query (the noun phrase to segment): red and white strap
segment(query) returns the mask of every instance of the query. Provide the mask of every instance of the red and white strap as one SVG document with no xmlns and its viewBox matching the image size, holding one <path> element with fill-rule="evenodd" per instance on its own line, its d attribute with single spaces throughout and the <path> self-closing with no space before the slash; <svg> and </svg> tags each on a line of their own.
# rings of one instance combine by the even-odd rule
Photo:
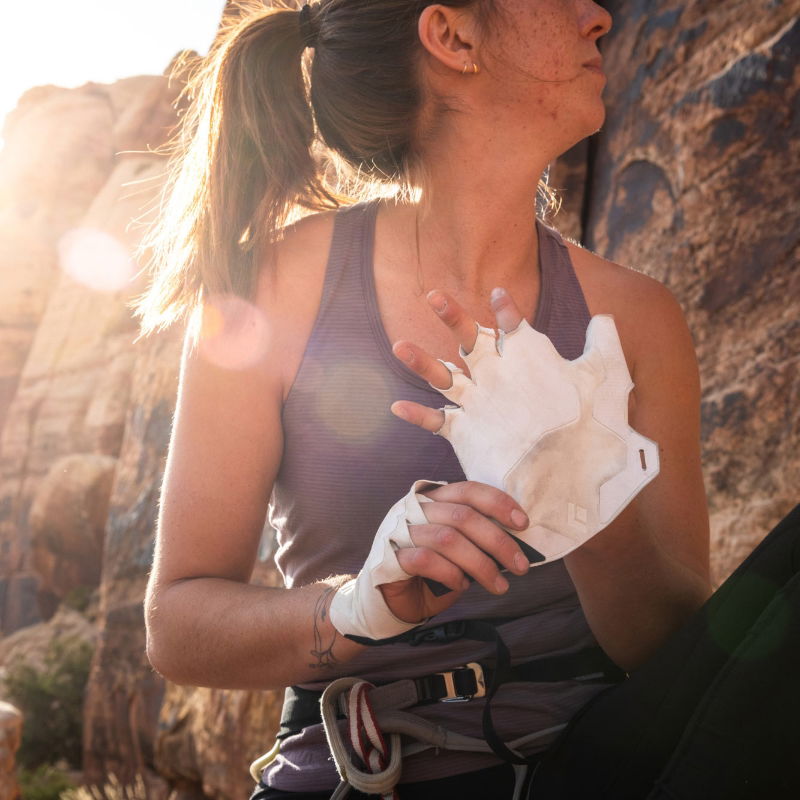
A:
<svg viewBox="0 0 800 800">
<path fill-rule="evenodd" d="M 350 742 L 356 755 L 360 758 L 369 772 L 376 774 L 387 770 L 390 758 L 390 748 L 377 723 L 369 698 L 369 692 L 375 686 L 365 681 L 360 681 L 353 686 L 348 695 L 348 722 Z M 395 788 L 392 792 L 381 795 L 384 800 L 399 800 L 399 796 Z"/>
</svg>

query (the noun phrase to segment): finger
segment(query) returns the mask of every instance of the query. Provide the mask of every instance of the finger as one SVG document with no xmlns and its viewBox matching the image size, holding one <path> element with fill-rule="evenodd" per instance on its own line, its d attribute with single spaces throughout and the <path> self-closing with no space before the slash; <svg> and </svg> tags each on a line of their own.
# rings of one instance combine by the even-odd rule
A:
<svg viewBox="0 0 800 800">
<path fill-rule="evenodd" d="M 418 346 L 406 341 L 400 341 L 393 345 L 393 353 L 412 370 L 437 389 L 449 389 L 452 385 L 452 377 L 447 367 Z"/>
<path fill-rule="evenodd" d="M 427 294 L 427 300 L 440 319 L 449 327 L 465 353 L 471 352 L 475 344 L 477 333 L 477 328 L 475 320 L 451 297 L 445 293 L 437 290 L 433 290 Z"/>
<path fill-rule="evenodd" d="M 396 401 L 390 408 L 393 414 L 401 419 L 431 432 L 435 433 L 439 431 L 444 423 L 445 417 L 443 410 L 429 408 L 411 401 Z"/>
<path fill-rule="evenodd" d="M 470 506 L 490 518 L 496 520 L 505 527 L 515 530 L 525 530 L 529 524 L 528 518 L 521 506 L 508 494 L 496 488 L 483 483 L 472 481 L 463 481 L 442 486 L 423 492 L 427 496 L 438 501 Z"/>
<path fill-rule="evenodd" d="M 523 317 L 516 304 L 509 294 L 502 287 L 498 287 L 492 290 L 491 297 L 491 306 L 496 318 L 498 327 L 505 332 L 510 332 L 516 329 L 522 321 Z"/>
<path fill-rule="evenodd" d="M 458 531 L 495 562 L 521 576 L 529 571 L 529 562 L 519 546 L 516 539 L 487 517 L 469 506 L 443 502 L 425 503 L 424 513 L 429 523 L 436 523 L 450 527 Z M 474 574 L 467 569 L 468 574 Z"/>
<path fill-rule="evenodd" d="M 507 591 L 509 584 L 505 577 L 501 575 L 497 565 L 490 557 L 458 530 L 450 526 L 432 524 L 426 525 L 414 526 L 413 538 L 418 548 L 436 553 L 458 568 L 464 574 L 471 576 L 490 593 L 498 595 Z M 430 573 L 424 576 L 441 580 Z M 439 581 L 449 586 L 448 581 Z"/>
<path fill-rule="evenodd" d="M 411 576 L 431 579 L 445 585 L 454 591 L 462 591 L 469 587 L 469 583 L 463 571 L 457 567 L 454 563 L 442 555 L 425 547 L 416 547 L 414 548 L 403 548 L 396 551 L 397 560 L 403 570 Z"/>
</svg>

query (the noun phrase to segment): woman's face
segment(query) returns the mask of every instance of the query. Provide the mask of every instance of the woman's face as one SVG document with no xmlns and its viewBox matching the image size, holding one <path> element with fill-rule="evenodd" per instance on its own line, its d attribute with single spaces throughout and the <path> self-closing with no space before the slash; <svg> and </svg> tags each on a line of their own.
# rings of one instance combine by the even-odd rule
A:
<svg viewBox="0 0 800 800">
<path fill-rule="evenodd" d="M 611 16 L 593 0 L 496 0 L 497 16 L 481 57 L 493 78 L 492 95 L 499 105 L 498 111 L 512 122 L 522 123 L 553 140 L 546 144 L 564 149 L 597 130 L 603 123 L 605 112 L 601 97 L 606 80 L 602 71 L 597 41 L 611 29 Z"/>
</svg>

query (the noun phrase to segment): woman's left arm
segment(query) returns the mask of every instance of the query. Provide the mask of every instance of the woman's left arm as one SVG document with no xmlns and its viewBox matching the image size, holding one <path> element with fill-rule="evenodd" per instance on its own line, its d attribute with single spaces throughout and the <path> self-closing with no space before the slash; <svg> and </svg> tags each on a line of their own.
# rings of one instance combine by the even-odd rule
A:
<svg viewBox="0 0 800 800">
<path fill-rule="evenodd" d="M 608 655 L 623 668 L 631 670 L 642 664 L 710 596 L 708 515 L 700 463 L 699 422 L 699 378 L 692 340 L 682 313 L 671 293 L 655 280 L 611 264 L 604 272 L 604 285 L 596 294 L 596 313 L 615 313 L 617 326 L 635 386 L 629 402 L 629 422 L 633 428 L 659 444 L 661 472 L 609 526 L 564 558 L 592 631 Z M 411 342 L 397 342 L 394 353 L 434 386 L 450 386 L 450 376 L 445 367 Z M 428 301 L 468 353 L 475 342 L 475 323 L 452 298 L 438 308 L 435 298 L 442 293 L 432 291 Z M 405 420 L 434 432 L 445 421 L 441 411 L 405 401 L 393 404 L 393 411 Z M 514 330 L 523 318 L 510 296 L 502 291 L 492 297 L 492 306 L 500 329 Z"/>
<path fill-rule="evenodd" d="M 700 461 L 699 373 L 692 340 L 679 305 L 665 286 L 638 275 L 637 298 L 626 314 L 617 314 L 617 324 L 635 385 L 630 404 L 629 423 L 637 431 L 659 443 L 660 473 L 613 523 L 564 559 L 594 634 L 609 656 L 622 667 L 631 670 L 642 664 L 710 596 L 708 515 Z"/>
</svg>

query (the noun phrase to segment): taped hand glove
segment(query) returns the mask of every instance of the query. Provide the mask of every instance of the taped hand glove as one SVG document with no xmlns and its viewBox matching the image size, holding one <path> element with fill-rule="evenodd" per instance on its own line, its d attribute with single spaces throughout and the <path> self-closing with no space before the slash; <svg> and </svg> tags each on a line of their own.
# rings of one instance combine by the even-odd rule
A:
<svg viewBox="0 0 800 800">
<path fill-rule="evenodd" d="M 584 355 L 573 361 L 562 359 L 548 338 L 523 321 L 514 331 L 495 337 L 495 331 L 478 326 L 477 340 L 470 354 L 460 353 L 470 371 L 470 378 L 452 364 L 445 363 L 452 375 L 452 388 L 438 391 L 459 406 L 444 408 L 445 421 L 437 433 L 450 441 L 468 479 L 499 487 L 517 500 L 530 518 L 530 527 L 522 533 L 514 532 L 533 565 L 562 558 L 607 526 L 660 470 L 657 444 L 634 431 L 627 422 L 628 396 L 633 386 L 612 316 L 601 315 L 593 317 L 588 327 Z"/>
<path fill-rule="evenodd" d="M 388 583 L 410 579 L 412 577 L 401 568 L 396 557 L 396 549 L 415 547 L 410 535 L 408 525 L 427 525 L 427 519 L 421 507 L 422 503 L 432 501 L 418 493 L 443 483 L 430 481 L 416 481 L 408 493 L 390 509 L 376 533 L 371 550 L 363 567 L 358 576 L 339 587 L 334 596 L 330 608 L 330 622 L 341 634 L 374 639 L 383 639 L 404 633 L 418 626 L 423 621 L 410 623 L 399 619 L 389 609 L 378 586 Z"/>
</svg>

